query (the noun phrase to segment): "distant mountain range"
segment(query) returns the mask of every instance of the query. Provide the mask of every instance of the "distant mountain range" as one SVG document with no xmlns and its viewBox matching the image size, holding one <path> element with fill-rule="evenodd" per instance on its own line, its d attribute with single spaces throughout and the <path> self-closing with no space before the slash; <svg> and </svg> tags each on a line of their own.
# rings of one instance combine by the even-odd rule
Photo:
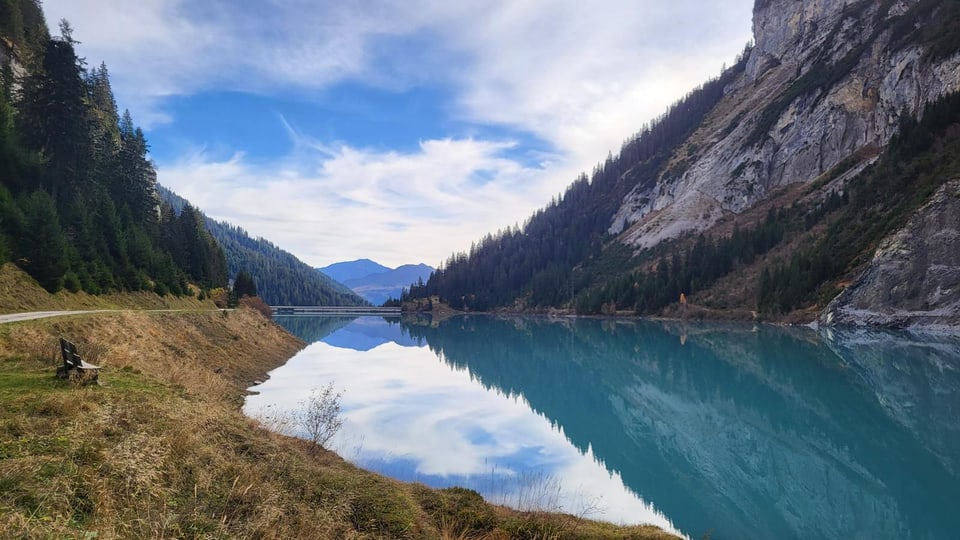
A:
<svg viewBox="0 0 960 540">
<path fill-rule="evenodd" d="M 420 280 L 426 281 L 435 269 L 425 264 L 408 264 L 392 269 L 369 259 L 360 259 L 355 261 L 339 262 L 316 270 L 321 273 L 342 283 L 356 293 L 374 305 L 380 305 L 390 298 L 399 298 L 403 288 L 407 288 Z"/>
<path fill-rule="evenodd" d="M 360 259 L 352 261 L 338 262 L 322 268 L 316 269 L 329 277 L 341 283 L 351 280 L 391 271 L 391 268 L 387 267 L 369 259 Z"/>
<path fill-rule="evenodd" d="M 215 220 L 203 215 L 207 229 L 222 247 L 225 253 L 229 276 L 234 278 L 239 270 L 244 269 L 253 276 L 256 283 L 259 296 L 269 305 L 307 305 L 352 306 L 366 305 L 366 301 L 341 283 L 315 271 L 312 267 L 263 238 L 251 238 L 242 228 Z M 178 214 L 188 201 L 162 186 L 157 187 L 162 199 L 170 203 Z"/>
</svg>

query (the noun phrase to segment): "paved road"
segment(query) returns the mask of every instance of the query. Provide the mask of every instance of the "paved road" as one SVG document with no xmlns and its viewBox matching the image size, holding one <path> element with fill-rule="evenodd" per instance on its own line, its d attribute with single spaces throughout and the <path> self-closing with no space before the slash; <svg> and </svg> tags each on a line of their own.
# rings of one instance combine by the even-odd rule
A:
<svg viewBox="0 0 960 540">
<path fill-rule="evenodd" d="M 0 324 L 21 321 L 60 316 L 64 316 L 91 313 L 113 311 L 115 310 L 82 310 L 80 311 L 46 311 L 6 314 L 0 315 Z"/>
<path fill-rule="evenodd" d="M 175 312 L 198 311 L 234 311 L 231 309 L 222 309 L 216 308 L 207 310 L 187 309 L 169 309 L 135 310 L 111 309 L 87 310 L 63 311 L 45 311 L 5 314 L 0 314 L 0 324 L 52 317 L 96 313 L 120 312 L 125 311 L 154 312 Z"/>
</svg>

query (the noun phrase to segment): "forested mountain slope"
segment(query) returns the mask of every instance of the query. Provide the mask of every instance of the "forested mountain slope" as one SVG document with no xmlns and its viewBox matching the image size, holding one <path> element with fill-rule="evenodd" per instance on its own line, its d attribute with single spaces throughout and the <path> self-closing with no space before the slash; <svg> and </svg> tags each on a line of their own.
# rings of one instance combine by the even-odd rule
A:
<svg viewBox="0 0 960 540">
<path fill-rule="evenodd" d="M 736 65 L 684 98 L 593 171 L 575 181 L 561 198 L 535 214 L 520 228 L 489 235 L 467 253 L 456 254 L 411 296 L 439 295 L 453 306 L 465 309 L 576 309 L 579 313 L 672 311 L 682 292 L 702 315 L 722 311 L 810 319 L 863 271 L 883 239 L 899 230 L 948 181 L 959 177 L 955 148 L 960 121 L 955 94 L 960 88 L 960 2 L 948 0 L 797 2 L 793 0 L 757 0 L 754 11 L 754 45 L 748 47 Z M 948 307 L 920 287 L 909 296 L 930 313 Z M 908 317 L 895 324 L 916 322 Z"/>
<path fill-rule="evenodd" d="M 270 305 L 301 305 L 356 306 L 367 305 L 366 301 L 342 284 L 327 277 L 289 253 L 262 238 L 252 238 L 240 227 L 210 219 L 184 199 L 162 186 L 158 186 L 162 198 L 179 214 L 196 214 L 225 252 L 227 268 L 230 276 L 236 276 L 239 271 L 244 270 L 254 278 L 259 296 Z"/>
<path fill-rule="evenodd" d="M 161 207 L 156 191 L 156 171 L 148 156 L 146 139 L 127 112 L 119 115 L 105 64 L 90 69 L 76 54 L 70 24 L 61 22 L 60 36 L 50 37 L 38 0 L 5 0 L 0 3 L 0 245 L 0 262 L 12 261 L 36 279 L 47 290 L 54 293 L 62 288 L 96 294 L 114 291 L 152 290 L 159 294 L 189 294 L 188 280 L 206 288 L 227 285 L 224 253 L 195 216 L 177 216 Z"/>
<path fill-rule="evenodd" d="M 301 305 L 356 306 L 368 305 L 365 300 L 343 285 L 320 274 L 312 267 L 263 238 L 252 238 L 240 227 L 207 218 L 206 223 L 211 233 L 224 248 L 229 269 L 238 271 L 243 268 L 255 277 L 260 297 L 271 305 Z"/>
</svg>

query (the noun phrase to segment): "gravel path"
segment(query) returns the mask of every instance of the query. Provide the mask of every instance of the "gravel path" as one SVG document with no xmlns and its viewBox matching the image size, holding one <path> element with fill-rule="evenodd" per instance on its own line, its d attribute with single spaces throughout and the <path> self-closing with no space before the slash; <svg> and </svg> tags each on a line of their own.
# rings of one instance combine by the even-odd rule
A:
<svg viewBox="0 0 960 540">
<path fill-rule="evenodd" d="M 4 314 L 0 315 L 0 324 L 51 317 L 62 316 L 112 311 L 114 310 L 82 310 L 80 311 L 44 311 L 20 313 L 8 314 Z"/>
</svg>

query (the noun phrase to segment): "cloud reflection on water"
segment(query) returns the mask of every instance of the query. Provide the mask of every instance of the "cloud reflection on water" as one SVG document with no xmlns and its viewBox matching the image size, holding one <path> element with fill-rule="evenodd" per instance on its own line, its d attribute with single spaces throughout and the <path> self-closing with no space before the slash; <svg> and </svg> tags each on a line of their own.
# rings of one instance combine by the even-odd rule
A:
<svg viewBox="0 0 960 540">
<path fill-rule="evenodd" d="M 443 321 L 409 320 L 399 329 L 406 338 L 430 347 L 403 354 L 387 344 L 374 360 L 329 348 L 317 350 L 314 362 L 329 364 L 313 378 L 336 377 L 339 383 L 359 382 L 362 405 L 376 405 L 386 386 L 407 410 L 390 420 L 390 398 L 383 413 L 373 413 L 365 420 L 378 439 L 371 447 L 362 428 L 340 443 L 343 455 L 365 466 L 400 478 L 438 485 L 467 485 L 500 503 L 506 492 L 515 504 L 540 504 L 578 513 L 577 502 L 589 506 L 600 493 L 609 512 L 594 517 L 637 522 L 632 493 L 641 495 L 692 537 L 731 538 L 953 538 L 960 522 L 954 503 L 960 496 L 960 441 L 955 412 L 960 408 L 960 341 L 955 337 L 867 331 L 830 331 L 824 337 L 809 329 L 734 324 L 464 316 Z M 334 343 L 348 333 L 332 334 L 349 323 L 316 318 L 301 321 L 307 341 Z M 413 450 L 389 438 L 418 437 L 426 450 Z M 354 376 L 350 358 L 383 379 Z M 441 458 L 469 451 L 451 469 Z M 462 419 L 437 414 L 456 407 L 466 411 Z M 570 497 L 555 501 L 556 480 Z M 476 383 L 491 392 L 477 392 Z"/>
<path fill-rule="evenodd" d="M 618 474 L 610 474 L 589 449 L 583 454 L 546 418 L 534 412 L 522 395 L 509 396 L 495 389 L 485 389 L 467 370 L 450 367 L 425 347 L 403 347 L 391 342 L 364 352 L 317 342 L 304 349 L 284 366 L 271 373 L 268 381 L 254 388 L 259 394 L 248 397 L 244 411 L 251 416 L 267 416 L 295 410 L 313 389 L 334 381 L 337 388 L 343 390 L 344 427 L 332 443 L 341 455 L 359 465 L 403 480 L 418 481 L 437 487 L 457 485 L 475 489 L 493 502 L 524 508 L 544 508 L 622 523 L 651 523 L 673 531 L 668 520 L 627 488 Z"/>
</svg>

